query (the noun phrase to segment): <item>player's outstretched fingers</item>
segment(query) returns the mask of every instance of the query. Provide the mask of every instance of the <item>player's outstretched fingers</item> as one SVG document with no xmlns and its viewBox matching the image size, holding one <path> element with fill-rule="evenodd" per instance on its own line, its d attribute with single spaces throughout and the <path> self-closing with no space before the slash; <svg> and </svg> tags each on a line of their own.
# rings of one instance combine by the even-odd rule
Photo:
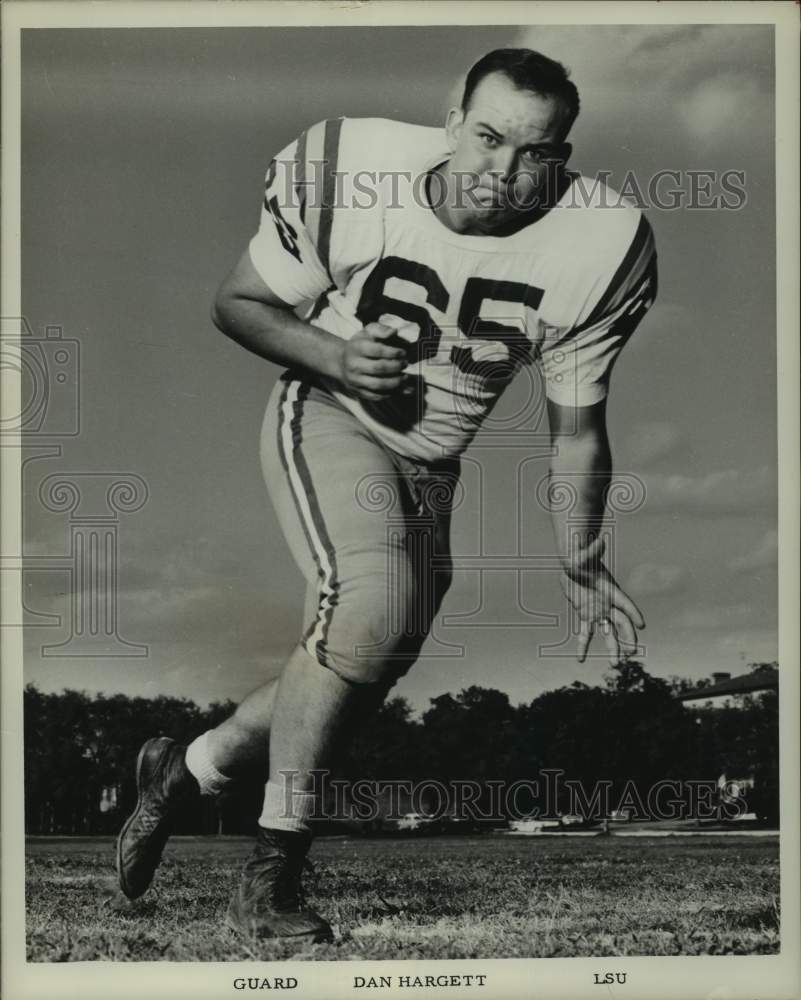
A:
<svg viewBox="0 0 801 1000">
<path fill-rule="evenodd" d="M 636 628 L 642 629 L 645 628 L 646 623 L 641 611 L 632 599 L 623 591 L 616 585 L 612 597 L 613 604 L 625 613 Z"/>
<path fill-rule="evenodd" d="M 582 620 L 579 621 L 579 632 L 577 642 L 577 656 L 578 662 L 583 663 L 586 659 L 587 653 L 594 631 L 593 623 Z"/>
<path fill-rule="evenodd" d="M 616 631 L 614 623 L 610 617 L 605 617 L 598 620 L 598 627 L 604 639 L 609 656 L 610 665 L 616 666 L 620 661 L 620 650 Z"/>
<path fill-rule="evenodd" d="M 626 657 L 636 654 L 637 650 L 637 637 L 635 629 L 631 621 L 624 611 L 618 608 L 613 608 L 610 615 L 615 624 L 620 650 L 621 656 Z"/>
</svg>

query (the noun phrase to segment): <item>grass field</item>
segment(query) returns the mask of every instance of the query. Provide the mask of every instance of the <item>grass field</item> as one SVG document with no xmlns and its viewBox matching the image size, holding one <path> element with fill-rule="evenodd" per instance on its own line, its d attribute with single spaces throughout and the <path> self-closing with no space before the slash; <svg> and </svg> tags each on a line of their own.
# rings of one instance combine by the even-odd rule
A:
<svg viewBox="0 0 801 1000">
<path fill-rule="evenodd" d="M 226 905 L 251 842 L 237 838 L 173 839 L 150 893 L 130 905 L 116 891 L 111 838 L 30 841 L 27 859 L 27 953 L 30 961 L 216 961 L 302 959 L 315 960 L 727 954 L 767 954 L 779 951 L 778 840 L 710 837 L 694 839 L 526 838 L 487 835 L 478 837 L 374 840 L 320 839 L 311 852 L 317 873 L 308 883 L 308 899 L 334 924 L 335 942 L 303 948 L 278 941 L 249 946 L 221 926 Z"/>
</svg>

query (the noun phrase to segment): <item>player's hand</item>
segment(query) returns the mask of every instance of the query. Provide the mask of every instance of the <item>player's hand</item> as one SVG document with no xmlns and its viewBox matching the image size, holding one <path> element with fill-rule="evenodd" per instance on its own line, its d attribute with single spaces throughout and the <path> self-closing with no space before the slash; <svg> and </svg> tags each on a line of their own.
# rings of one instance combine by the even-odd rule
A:
<svg viewBox="0 0 801 1000">
<path fill-rule="evenodd" d="M 404 382 L 404 373 L 407 363 L 406 351 L 397 342 L 397 331 L 393 328 L 377 322 L 370 323 L 344 344 L 340 365 L 341 369 L 340 381 L 347 391 L 363 400 L 380 401 L 402 388 Z"/>
<path fill-rule="evenodd" d="M 637 629 L 645 628 L 645 621 L 637 605 L 619 586 L 605 565 L 597 557 L 603 548 L 599 538 L 588 549 L 589 557 L 582 567 L 571 567 L 563 572 L 560 581 L 566 597 L 577 613 L 579 620 L 579 633 L 577 645 L 577 657 L 579 662 L 584 662 L 593 636 L 598 633 L 603 637 L 611 665 L 617 665 L 637 651 Z"/>
</svg>

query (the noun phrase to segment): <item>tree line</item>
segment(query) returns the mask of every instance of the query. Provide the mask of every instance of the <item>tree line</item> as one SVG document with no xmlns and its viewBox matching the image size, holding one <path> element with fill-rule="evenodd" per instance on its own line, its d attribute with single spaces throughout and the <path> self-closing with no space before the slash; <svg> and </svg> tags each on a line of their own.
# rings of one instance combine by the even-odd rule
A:
<svg viewBox="0 0 801 1000">
<path fill-rule="evenodd" d="M 332 775 L 346 787 L 355 782 L 424 784 L 454 787 L 465 782 L 478 789 L 477 810 L 490 801 L 493 786 L 531 783 L 544 773 L 563 775 L 556 801 L 531 794 L 531 803 L 543 816 L 546 810 L 568 811 L 573 800 L 562 797 L 577 784 L 587 793 L 601 783 L 610 790 L 613 803 L 621 795 L 644 801 L 657 782 L 674 782 L 684 790 L 694 782 L 716 780 L 722 773 L 733 779 L 755 779 L 747 798 L 749 809 L 774 822 L 778 819 L 778 696 L 774 690 L 735 698 L 729 707 L 686 706 L 675 696 L 687 687 L 686 680 L 653 678 L 638 661 L 629 661 L 607 674 L 603 684 L 591 686 L 578 682 L 540 695 L 527 704 L 512 705 L 506 693 L 478 686 L 434 698 L 418 719 L 405 698 L 390 698 L 356 735 Z M 24 692 L 25 820 L 28 834 L 66 835 L 116 833 L 137 799 L 133 768 L 140 745 L 150 736 L 167 735 L 185 744 L 207 729 L 216 726 L 236 708 L 233 702 L 214 703 L 203 709 L 187 698 L 92 695 L 74 689 L 48 694 L 29 684 Z M 218 800 L 204 799 L 182 815 L 177 833 L 252 833 L 258 816 L 265 774 L 253 772 Z M 776 665 L 754 664 L 751 669 L 768 670 Z"/>
</svg>

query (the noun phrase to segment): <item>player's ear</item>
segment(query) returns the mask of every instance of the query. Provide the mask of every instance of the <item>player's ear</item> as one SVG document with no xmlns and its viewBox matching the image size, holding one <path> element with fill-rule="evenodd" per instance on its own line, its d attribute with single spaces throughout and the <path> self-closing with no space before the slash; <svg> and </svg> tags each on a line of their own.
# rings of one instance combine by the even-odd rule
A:
<svg viewBox="0 0 801 1000">
<path fill-rule="evenodd" d="M 454 152 L 458 144 L 465 116 L 461 108 L 453 107 L 449 111 L 447 117 L 445 130 L 450 152 Z"/>
</svg>

